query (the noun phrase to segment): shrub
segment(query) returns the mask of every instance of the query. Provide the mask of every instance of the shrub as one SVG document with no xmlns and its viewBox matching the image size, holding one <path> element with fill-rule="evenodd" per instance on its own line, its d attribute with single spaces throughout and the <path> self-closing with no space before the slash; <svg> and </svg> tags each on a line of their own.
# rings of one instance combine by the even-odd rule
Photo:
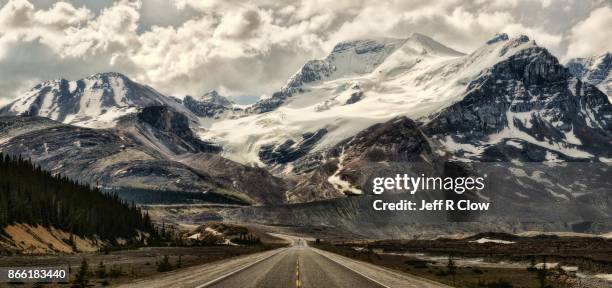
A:
<svg viewBox="0 0 612 288">
<path fill-rule="evenodd" d="M 84 257 L 83 259 L 75 277 L 74 284 L 78 287 L 86 287 L 88 283 L 89 266 L 88 265 L 87 261 Z"/>
<path fill-rule="evenodd" d="M 162 260 L 157 263 L 157 271 L 160 272 L 164 272 L 171 271 L 173 268 L 172 264 L 170 263 L 169 258 L 166 254 L 162 259 Z"/>
<path fill-rule="evenodd" d="M 106 267 L 102 261 L 100 261 L 96 269 L 95 274 L 97 278 L 105 278 L 107 275 L 106 271 Z"/>
<path fill-rule="evenodd" d="M 122 275 L 123 275 L 123 273 L 122 269 L 118 264 L 117 266 L 116 264 L 112 266 L 109 272 L 109 277 L 114 278 L 116 278 Z"/>
</svg>

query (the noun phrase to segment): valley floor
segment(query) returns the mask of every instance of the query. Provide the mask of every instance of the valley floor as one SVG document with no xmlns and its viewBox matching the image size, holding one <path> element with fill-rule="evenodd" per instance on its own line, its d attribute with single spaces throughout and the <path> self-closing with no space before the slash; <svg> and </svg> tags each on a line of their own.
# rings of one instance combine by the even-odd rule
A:
<svg viewBox="0 0 612 288">
<path fill-rule="evenodd" d="M 610 280 L 604 280 L 610 271 L 612 254 L 609 249 L 604 247 L 599 251 L 589 249 L 589 243 L 594 244 L 601 241 L 584 239 L 567 239 L 565 244 L 573 242 L 580 248 L 559 252 L 559 239 L 555 237 L 542 237 L 533 241 L 523 249 L 500 248 L 516 242 L 483 238 L 467 241 L 443 239 L 438 240 L 384 241 L 323 241 L 313 246 L 354 259 L 457 287 L 554 287 L 569 288 L 612 287 Z M 451 260 L 453 268 L 449 268 L 449 255 L 454 255 Z M 542 281 L 551 286 L 542 286 Z M 531 251 L 527 256 L 524 251 Z M 558 251 L 553 252 L 545 247 Z"/>
<path fill-rule="evenodd" d="M 265 251 L 271 248 L 270 246 L 260 246 L 243 246 L 239 247 L 231 246 L 183 247 L 147 247 L 131 250 L 112 251 L 108 254 L 98 253 L 88 253 L 53 255 L 22 255 L 0 256 L 0 266 L 5 267 L 69 265 L 71 269 L 71 279 L 76 274 L 83 259 L 87 260 L 91 274 L 89 278 L 89 284 L 94 287 L 130 283 L 138 279 L 147 278 L 160 273 L 158 263 L 162 261 L 164 256 L 168 256 L 171 269 L 181 270 L 188 267 L 195 266 L 243 255 Z M 101 278 L 94 275 L 100 261 L 105 265 L 108 275 L 113 269 L 119 272 L 115 275 L 109 275 Z M 31 287 L 31 284 L 12 284 L 0 283 L 0 287 Z M 70 285 L 47 285 L 43 287 L 62 287 Z"/>
</svg>

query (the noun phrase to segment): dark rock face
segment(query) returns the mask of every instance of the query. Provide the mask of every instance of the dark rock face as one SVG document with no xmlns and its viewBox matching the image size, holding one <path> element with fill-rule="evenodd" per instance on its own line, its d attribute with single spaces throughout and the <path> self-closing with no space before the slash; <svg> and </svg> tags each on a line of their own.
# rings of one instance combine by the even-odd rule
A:
<svg viewBox="0 0 612 288">
<path fill-rule="evenodd" d="M 612 108 L 605 95 L 592 85 L 576 79 L 544 48 L 534 47 L 519 52 L 494 66 L 469 84 L 465 98 L 440 112 L 422 129 L 430 136 L 450 136 L 456 142 L 482 146 L 479 141 L 486 141 L 490 135 L 510 130 L 517 138 L 530 137 L 538 141 L 558 144 L 566 147 L 578 149 L 602 157 L 612 157 L 612 150 L 608 144 L 612 136 Z M 480 157 L 471 158 L 475 160 L 488 161 L 507 160 L 513 156 L 499 157 L 502 150 L 498 145 L 484 148 L 488 151 Z M 551 150 L 539 146 L 542 153 Z M 572 159 L 573 154 L 559 157 Z"/>
<path fill-rule="evenodd" d="M 258 102 L 248 109 L 253 112 L 262 113 L 271 111 L 277 108 L 288 98 L 294 94 L 303 92 L 303 85 L 309 83 L 321 80 L 329 77 L 336 68 L 328 60 L 310 60 L 294 75 L 291 78 L 285 86 L 280 91 L 273 93 L 272 97 Z"/>
<path fill-rule="evenodd" d="M 486 44 L 490 45 L 496 43 L 500 42 L 501 41 L 508 41 L 509 39 L 508 35 L 505 33 L 499 33 L 501 34 L 496 34 L 493 38 L 487 41 Z"/>
<path fill-rule="evenodd" d="M 212 118 L 226 110 L 226 107 L 213 103 L 197 101 L 191 96 L 187 95 L 183 100 L 183 105 L 191 111 L 196 115 L 200 117 L 205 117 Z"/>
<path fill-rule="evenodd" d="M 612 53 L 608 52 L 595 57 L 581 58 L 576 58 L 569 61 L 566 66 L 571 74 L 585 82 L 592 84 L 600 88 L 600 90 L 609 96 L 612 95 Z"/>
<path fill-rule="evenodd" d="M 205 94 L 198 99 L 188 95 L 183 99 L 183 105 L 192 112 L 196 115 L 200 117 L 213 118 L 217 118 L 226 111 L 233 110 L 233 103 L 226 98 L 220 95 L 216 91 L 212 91 Z"/>
<path fill-rule="evenodd" d="M 414 121 L 405 117 L 399 117 L 383 123 L 376 124 L 362 131 L 356 135 L 339 143 L 334 149 L 340 153 L 344 150 L 345 160 L 350 160 L 355 157 L 374 162 L 389 161 L 423 161 L 422 154 L 431 154 L 432 150 L 426 138 L 422 133 Z"/>
<path fill-rule="evenodd" d="M 151 143 L 160 144 L 171 150 L 176 154 L 180 154 L 188 152 L 193 153 L 203 152 L 208 153 L 217 153 L 221 152 L 222 148 L 212 143 L 203 141 L 195 136 L 189 126 L 189 118 L 167 106 L 150 106 L 143 109 L 136 115 L 137 121 L 130 121 L 134 116 L 128 116 L 124 122 L 128 122 L 128 124 L 122 124 L 121 126 L 128 126 L 133 125 L 140 134 L 151 140 Z"/>
<path fill-rule="evenodd" d="M 364 94 L 362 91 L 358 91 L 353 93 L 352 93 L 348 100 L 347 100 L 345 104 L 348 105 L 353 104 L 361 100 L 362 100 Z"/>
<path fill-rule="evenodd" d="M 284 142 L 278 145 L 273 144 L 262 146 L 259 152 L 259 156 L 262 161 L 263 162 L 270 165 L 275 164 L 282 164 L 292 162 L 309 153 L 316 143 L 327 133 L 327 129 L 323 128 L 313 132 L 309 132 L 302 135 L 302 139 L 296 143 L 293 139 L 288 139 Z"/>
<path fill-rule="evenodd" d="M 149 106 L 141 110 L 138 114 L 138 119 L 162 131 L 171 132 L 180 137 L 193 137 L 193 133 L 189 127 L 189 121 L 187 117 L 170 109 L 168 106 Z"/>
<path fill-rule="evenodd" d="M 318 81 L 330 76 L 335 69 L 328 61 L 320 60 L 311 60 L 306 63 L 298 73 L 291 78 L 286 87 L 295 88 L 302 86 L 303 84 Z"/>
<path fill-rule="evenodd" d="M 291 96 L 291 92 L 281 90 L 281 91 L 273 93 L 272 97 L 265 99 L 259 101 L 252 106 L 247 108 L 247 112 L 252 113 L 263 113 L 272 111 L 279 107 L 284 101 L 286 99 Z"/>
</svg>

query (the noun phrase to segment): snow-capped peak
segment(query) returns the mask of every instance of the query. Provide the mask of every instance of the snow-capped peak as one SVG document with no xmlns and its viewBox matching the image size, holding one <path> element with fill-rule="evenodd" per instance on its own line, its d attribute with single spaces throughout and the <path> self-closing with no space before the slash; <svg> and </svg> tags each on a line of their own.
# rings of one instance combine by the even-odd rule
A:
<svg viewBox="0 0 612 288">
<path fill-rule="evenodd" d="M 227 98 L 221 95 L 215 90 L 212 90 L 202 95 L 198 98 L 195 99 L 199 101 L 212 103 L 217 105 L 229 107 L 233 105 L 234 103 Z"/>
<path fill-rule="evenodd" d="M 407 39 L 380 38 L 382 39 L 376 39 L 354 40 L 341 42 L 336 45 L 328 56 L 322 60 L 312 60 L 307 62 L 288 82 L 286 87 L 298 87 L 303 84 L 325 79 L 326 80 L 350 76 L 366 74 L 371 72 L 377 67 L 390 55 L 405 43 Z"/>
<path fill-rule="evenodd" d="M 311 82 L 310 80 L 329 80 L 344 77 L 362 75 L 372 73 L 392 55 L 399 51 L 416 56 L 421 56 L 425 55 L 434 56 L 448 56 L 453 57 L 462 56 L 463 54 L 440 43 L 425 35 L 415 33 L 409 37 L 401 39 L 387 38 L 355 40 L 340 42 L 325 59 L 310 61 L 290 80 L 288 87 L 296 87 L 296 79 L 301 84 Z M 303 72 L 311 72 L 313 68 L 321 68 L 323 75 L 318 75 L 321 77 L 302 77 L 308 74 Z"/>
<path fill-rule="evenodd" d="M 159 93 L 150 87 L 133 82 L 125 75 L 115 72 L 94 74 L 82 79 L 71 81 L 64 79 L 50 80 L 37 85 L 28 91 L 22 96 L 0 110 L 0 114 L 11 115 L 22 114 L 45 117 L 65 123 L 89 127 L 112 127 L 119 116 L 135 112 L 139 108 L 155 105 L 167 105 L 178 106 L 176 101 Z"/>
<path fill-rule="evenodd" d="M 426 58 L 440 60 L 459 57 L 465 54 L 447 47 L 424 35 L 416 33 L 409 37 L 402 39 L 388 38 L 353 40 L 341 42 L 336 45 L 328 56 L 320 60 L 311 60 L 305 63 L 289 80 L 285 86 L 268 98 L 261 100 L 246 110 L 258 113 L 271 111 L 283 104 L 287 98 L 297 93 L 307 90 L 307 86 L 316 85 L 321 82 L 360 77 L 369 77 L 374 74 L 381 73 L 400 67 L 406 69 Z"/>
<path fill-rule="evenodd" d="M 243 111 L 240 107 L 225 97 L 221 95 L 215 90 L 212 90 L 198 97 L 194 97 L 187 95 L 182 101 L 185 108 L 186 108 L 199 117 L 206 118 L 217 118 L 222 117 L 222 114 L 227 111 Z"/>
<path fill-rule="evenodd" d="M 409 37 L 403 39 L 387 38 L 356 40 L 346 41 L 338 43 L 327 57 L 322 60 L 316 60 L 308 61 L 289 81 L 286 87 L 298 87 L 304 84 L 321 80 L 331 80 L 340 78 L 367 74 L 371 73 L 388 60 L 391 55 L 399 51 L 412 57 L 430 56 L 453 57 L 463 56 L 464 54 L 445 46 L 429 37 L 418 33 L 415 33 Z"/>
<path fill-rule="evenodd" d="M 409 37 L 403 45 L 402 49 L 410 48 L 422 54 L 427 54 L 441 56 L 450 56 L 455 57 L 464 55 L 464 53 L 457 51 L 442 44 L 436 41 L 430 37 L 419 33 L 415 33 L 410 37 Z"/>
<path fill-rule="evenodd" d="M 117 72 L 101 72 L 99 73 L 95 73 L 86 77 L 85 79 L 93 80 L 97 80 L 99 79 L 101 80 L 105 78 L 118 78 L 130 81 L 128 77 L 121 73 Z"/>
</svg>

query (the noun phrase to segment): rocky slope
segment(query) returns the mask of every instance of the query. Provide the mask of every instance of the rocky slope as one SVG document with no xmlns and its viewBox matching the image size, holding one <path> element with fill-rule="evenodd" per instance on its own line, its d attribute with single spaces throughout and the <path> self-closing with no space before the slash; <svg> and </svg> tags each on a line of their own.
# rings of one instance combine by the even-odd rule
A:
<svg viewBox="0 0 612 288">
<path fill-rule="evenodd" d="M 587 82 L 596 86 L 603 92 L 607 94 L 609 99 L 612 99 L 612 53 L 607 52 L 600 55 L 584 58 L 579 58 L 571 59 L 566 65 L 570 73 L 585 82 Z"/>
<path fill-rule="evenodd" d="M 343 141 L 331 149 L 320 154 L 298 162 L 295 169 L 308 176 L 288 193 L 288 197 L 291 202 L 306 202 L 353 195 L 371 194 L 373 178 L 406 173 L 417 175 L 424 173 L 430 175 L 438 175 L 443 174 L 444 159 L 433 153 L 435 149 L 417 126 L 416 122 L 404 117 L 399 117 L 385 123 L 377 124 Z M 311 161 L 317 162 L 326 161 L 322 164 L 311 166 Z M 311 167 L 317 167 L 313 172 L 309 171 Z"/>
<path fill-rule="evenodd" d="M 545 49 L 537 46 L 532 46 L 521 50 L 504 60 L 481 72 L 479 76 L 469 83 L 466 93 L 462 100 L 432 115 L 423 128 L 426 133 L 444 144 L 445 148 L 457 158 L 479 161 L 560 161 L 611 161 L 612 151 L 609 144 L 612 139 L 612 107 L 605 94 L 592 85 L 578 80 Z M 525 36 L 513 41 L 529 42 Z"/>
<path fill-rule="evenodd" d="M 180 155 L 186 153 L 218 153 L 222 151 L 222 147 L 216 145 L 196 137 L 189 125 L 189 120 L 185 115 L 180 113 L 169 106 L 150 106 L 142 109 L 137 113 L 124 116 L 119 119 L 115 128 L 123 134 L 127 134 L 141 145 L 147 146 L 168 156 Z"/>
<path fill-rule="evenodd" d="M 272 188 L 283 185 L 283 181 L 258 168 L 244 167 L 260 174 L 254 179 L 228 179 L 216 176 L 221 173 L 230 174 L 243 165 L 229 161 L 215 166 L 214 176 L 201 169 L 180 162 L 172 158 L 179 154 L 183 156 L 212 152 L 218 152 L 218 147 L 205 143 L 186 132 L 181 133 L 180 129 L 163 130 L 165 121 L 170 119 L 167 108 L 161 109 L 158 105 L 145 109 L 134 118 L 128 121 L 121 119 L 122 125 L 131 122 L 134 126 L 130 128 L 116 129 L 93 129 L 63 124 L 46 118 L 17 116 L 9 117 L 0 117 L 0 135 L 5 136 L 0 139 L 0 152 L 30 158 L 44 169 L 81 181 L 112 188 L 124 187 L 185 192 L 217 194 L 228 199 L 246 204 L 268 204 L 283 203 L 284 195 L 282 189 Z M 153 122 L 140 121 L 135 119 L 148 119 L 148 113 L 160 113 L 151 118 L 157 120 Z M 254 187 L 253 182 L 258 183 L 258 187 Z M 261 193 L 265 189 L 269 194 Z"/>
</svg>

